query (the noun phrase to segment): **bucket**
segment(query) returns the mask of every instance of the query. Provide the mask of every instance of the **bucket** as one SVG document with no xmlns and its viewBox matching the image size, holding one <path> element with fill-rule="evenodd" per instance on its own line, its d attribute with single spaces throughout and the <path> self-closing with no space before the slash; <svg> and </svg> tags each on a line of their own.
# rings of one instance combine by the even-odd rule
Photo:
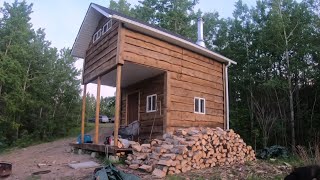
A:
<svg viewBox="0 0 320 180">
<path fill-rule="evenodd" d="M 0 177 L 6 177 L 10 175 L 11 175 L 12 171 L 12 164 L 10 163 L 4 162 L 0 162 Z"/>
</svg>

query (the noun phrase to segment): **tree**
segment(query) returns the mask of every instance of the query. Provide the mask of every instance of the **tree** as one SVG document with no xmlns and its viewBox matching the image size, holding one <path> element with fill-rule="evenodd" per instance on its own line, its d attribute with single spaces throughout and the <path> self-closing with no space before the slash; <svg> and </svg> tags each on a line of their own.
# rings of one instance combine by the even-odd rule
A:
<svg viewBox="0 0 320 180">
<path fill-rule="evenodd" d="M 299 89 L 300 83 L 298 79 L 299 74 L 303 71 L 305 65 L 304 56 L 309 52 L 299 45 L 308 44 L 307 39 L 301 41 L 300 37 L 308 37 L 309 35 L 305 36 L 305 31 L 310 32 L 307 27 L 311 24 L 310 20 L 312 16 L 308 10 L 305 2 L 298 3 L 294 1 L 290 0 L 276 0 L 269 3 L 271 4 L 270 11 L 270 20 L 267 26 L 268 30 L 274 35 L 269 39 L 272 40 L 272 44 L 276 46 L 275 50 L 275 54 L 279 60 L 279 70 L 283 76 L 287 79 L 287 87 L 290 116 L 291 144 L 293 150 L 295 149 L 296 141 L 296 129 L 295 125 L 297 121 L 296 117 L 301 118 L 299 112 L 301 111 L 300 106 L 299 96 L 297 93 L 296 100 L 296 105 L 294 102 L 294 92 L 298 93 Z M 294 108 L 295 104 L 297 107 L 296 109 Z M 294 82 L 294 77 L 296 77 Z"/>
<path fill-rule="evenodd" d="M 11 5 L 5 2 L 3 7 L 0 11 L 2 15 L 0 29 L 1 38 L 0 43 L 0 69 L 1 74 L 0 81 L 0 90 L 1 88 L 0 100 L 3 107 L 4 107 L 0 115 L 3 123 L 6 125 L 1 127 L 11 129 L 16 133 L 13 137 L 18 137 L 19 129 L 21 127 L 20 118 L 21 118 L 20 114 L 24 109 L 23 103 L 25 90 L 23 87 L 23 80 L 27 80 L 25 76 L 27 71 L 26 66 L 24 66 L 29 60 L 28 56 L 29 42 L 32 38 L 31 24 L 29 24 L 32 5 L 27 5 L 24 1 L 20 3 L 16 1 Z M 10 119 L 7 118 L 9 115 Z"/>
<path fill-rule="evenodd" d="M 211 35 L 205 40 L 212 38 L 209 42 L 209 47 L 238 62 L 237 66 L 231 66 L 230 73 L 230 96 L 231 126 L 241 133 L 248 142 L 250 132 L 254 131 L 256 126 L 259 125 L 257 114 L 254 114 L 256 107 L 254 98 L 261 98 L 271 93 L 267 89 L 273 89 L 272 97 L 275 97 L 277 110 L 273 116 L 279 117 L 270 133 L 273 138 L 273 142 L 286 145 L 287 141 L 286 134 L 287 134 L 286 123 L 289 122 L 291 143 L 293 149 L 296 139 L 294 130 L 298 129 L 299 137 L 303 138 L 299 142 L 304 142 L 303 137 L 308 130 L 304 126 L 309 115 L 303 112 L 303 106 L 313 107 L 314 103 L 310 104 L 305 101 L 299 92 L 307 89 L 316 87 L 314 72 L 318 72 L 317 65 L 319 48 L 315 48 L 319 42 L 313 41 L 318 38 L 317 24 L 319 17 L 315 3 L 310 1 L 303 1 L 299 3 L 290 0 L 284 1 L 258 1 L 256 6 L 249 9 L 240 1 L 236 2 L 236 7 L 232 18 L 224 19 L 217 19 L 215 24 L 210 25 L 209 29 L 215 29 L 216 35 Z M 315 91 L 311 102 L 316 102 Z M 260 86 L 265 86 L 265 92 L 261 91 Z M 277 134 L 281 134 L 281 138 L 275 138 Z M 263 133 L 263 128 L 260 128 L 259 132 Z M 249 129 L 248 124 L 251 124 Z"/>
<path fill-rule="evenodd" d="M 194 8 L 198 1 L 184 0 L 166 0 L 162 1 L 152 0 L 145 0 L 141 1 L 139 5 L 134 8 L 133 12 L 135 17 L 149 23 L 160 27 L 165 29 L 195 40 L 196 36 L 195 20 L 197 19 L 197 15 L 194 11 Z"/>
<path fill-rule="evenodd" d="M 131 4 L 129 3 L 125 0 L 118 0 L 118 2 L 114 1 L 116 0 L 111 0 L 110 3 L 109 8 L 113 10 L 117 11 L 129 16 L 132 14 L 131 9 Z"/>
<path fill-rule="evenodd" d="M 115 116 L 115 97 L 113 96 L 111 97 L 109 97 L 101 98 L 101 113 L 106 115 L 110 118 Z"/>
<path fill-rule="evenodd" d="M 80 89 L 80 82 L 77 78 L 79 72 L 73 65 L 76 60 L 70 56 L 70 50 L 66 48 L 59 51 L 55 48 L 50 47 L 50 43 L 45 38 L 45 33 L 43 29 L 33 30 L 30 21 L 30 15 L 32 12 L 32 4 L 28 5 L 25 1 L 20 2 L 16 1 L 13 4 L 5 3 L 1 11 L 2 18 L 0 20 L 0 83 L 0 140 L 3 144 L 12 145 L 18 142 L 25 144 L 26 140 L 45 140 L 55 136 L 66 135 L 70 129 L 77 125 L 80 101 L 79 95 Z"/>
</svg>

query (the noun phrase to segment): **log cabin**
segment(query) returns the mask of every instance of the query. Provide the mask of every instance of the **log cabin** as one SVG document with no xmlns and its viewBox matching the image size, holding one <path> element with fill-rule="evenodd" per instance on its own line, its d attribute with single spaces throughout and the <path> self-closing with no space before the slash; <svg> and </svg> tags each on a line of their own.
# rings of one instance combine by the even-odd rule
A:
<svg viewBox="0 0 320 180">
<path fill-rule="evenodd" d="M 101 85 L 116 87 L 116 100 L 114 130 L 115 144 L 118 140 L 118 129 L 120 125 L 127 125 L 136 120 L 140 121 L 140 138 L 157 137 L 167 132 L 172 132 L 175 128 L 188 127 L 219 127 L 229 129 L 228 92 L 228 67 L 236 62 L 206 48 L 203 39 L 203 23 L 202 18 L 198 18 L 198 39 L 196 43 L 171 32 L 140 21 L 99 5 L 92 3 L 89 7 L 74 43 L 71 54 L 75 57 L 84 59 L 82 79 L 83 88 L 82 121 L 82 138 L 84 133 L 86 88 L 88 83 L 97 84 L 97 97 L 96 122 L 94 144 L 98 144 L 99 124 L 100 90 Z"/>
</svg>

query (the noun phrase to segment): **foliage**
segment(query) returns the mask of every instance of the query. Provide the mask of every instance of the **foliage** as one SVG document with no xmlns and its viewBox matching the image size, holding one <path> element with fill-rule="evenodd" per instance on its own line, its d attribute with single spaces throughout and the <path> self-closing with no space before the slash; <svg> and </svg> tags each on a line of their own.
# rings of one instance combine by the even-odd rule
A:
<svg viewBox="0 0 320 180">
<path fill-rule="evenodd" d="M 288 156 L 288 151 L 285 147 L 277 145 L 275 145 L 273 146 L 264 148 L 258 151 L 256 156 L 261 159 L 278 158 L 287 158 Z"/>
<path fill-rule="evenodd" d="M 113 97 L 107 97 L 103 98 L 102 96 L 101 100 L 100 105 L 101 114 L 107 115 L 110 118 L 115 116 L 115 96 L 111 96 Z"/>
<path fill-rule="evenodd" d="M 120 0 L 117 2 L 114 0 L 110 0 L 110 3 L 109 8 L 116 11 L 120 12 L 126 15 L 130 15 L 131 13 L 131 4 L 129 3 L 125 0 Z"/>
<path fill-rule="evenodd" d="M 125 0 L 120 0 L 116 1 L 112 0 L 109 7 L 114 10 L 118 10 L 118 11 L 141 20 L 181 35 L 196 40 L 196 30 L 195 19 L 197 19 L 197 14 L 202 13 L 200 12 L 195 13 L 194 9 L 196 4 L 198 4 L 198 0 L 166 0 L 162 1 L 156 0 L 145 0 L 138 2 L 141 3 L 135 6 L 136 7 L 131 7 L 129 3 Z"/>
<path fill-rule="evenodd" d="M 297 155 L 304 164 L 305 166 L 310 165 L 320 165 L 320 152 L 319 143 L 314 143 L 316 144 L 310 145 L 308 149 L 305 147 L 301 146 L 297 146 L 296 151 L 296 153 Z"/>
<path fill-rule="evenodd" d="M 216 25 L 217 35 L 207 44 L 214 44 L 213 49 L 230 58 L 236 60 L 238 64 L 230 67 L 230 97 L 231 127 L 241 134 L 249 144 L 253 144 L 257 148 L 273 144 L 278 144 L 286 146 L 297 144 L 304 144 L 316 134 L 314 114 L 318 117 L 320 112 L 311 106 L 319 107 L 318 95 L 319 91 L 319 70 L 318 65 L 319 59 L 320 43 L 310 39 L 319 39 L 319 18 L 314 4 L 310 1 L 299 2 L 288 0 L 269 0 L 265 1 L 257 1 L 256 6 L 249 8 L 241 0 L 236 3 L 233 18 L 219 20 L 222 21 Z M 268 111 L 261 112 L 262 107 Z"/>
<path fill-rule="evenodd" d="M 73 65 L 76 60 L 70 56 L 70 50 L 66 48 L 60 50 L 50 47 L 50 42 L 45 39 L 45 33 L 43 29 L 33 30 L 30 21 L 30 15 L 32 12 L 32 4 L 28 4 L 24 1 L 16 1 L 11 4 L 5 2 L 0 12 L 2 17 L 0 20 L 0 117 L 0 142 L 6 147 L 16 145 L 24 146 L 33 142 L 48 140 L 54 137 L 66 136 L 72 128 L 79 125 L 80 103 L 80 82 L 77 77 L 80 73 Z"/>
<path fill-rule="evenodd" d="M 101 97 L 100 104 L 100 114 L 108 116 L 110 118 L 114 117 L 115 109 L 115 97 L 113 96 L 111 97 Z M 94 95 L 88 93 L 86 97 L 86 115 L 85 117 L 89 118 L 93 118 L 95 117 L 96 107 L 96 99 Z"/>
</svg>

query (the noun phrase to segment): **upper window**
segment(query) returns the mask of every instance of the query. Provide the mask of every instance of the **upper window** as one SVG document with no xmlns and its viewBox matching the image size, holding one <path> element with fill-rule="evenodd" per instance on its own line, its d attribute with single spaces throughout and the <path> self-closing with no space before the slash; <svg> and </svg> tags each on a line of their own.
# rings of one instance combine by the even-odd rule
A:
<svg viewBox="0 0 320 180">
<path fill-rule="evenodd" d="M 93 43 L 98 40 L 101 36 L 101 29 L 100 29 L 94 34 L 93 39 Z"/>
<path fill-rule="evenodd" d="M 195 97 L 194 100 L 194 112 L 197 113 L 201 114 L 205 114 L 205 99 L 203 98 Z"/>
<path fill-rule="evenodd" d="M 111 29 L 112 25 L 112 20 L 110 19 L 103 27 L 102 35 L 103 33 L 104 35 L 107 31 Z"/>
<path fill-rule="evenodd" d="M 158 95 L 155 94 L 147 96 L 146 112 L 155 112 L 156 110 L 156 106 L 157 96 Z"/>
</svg>

